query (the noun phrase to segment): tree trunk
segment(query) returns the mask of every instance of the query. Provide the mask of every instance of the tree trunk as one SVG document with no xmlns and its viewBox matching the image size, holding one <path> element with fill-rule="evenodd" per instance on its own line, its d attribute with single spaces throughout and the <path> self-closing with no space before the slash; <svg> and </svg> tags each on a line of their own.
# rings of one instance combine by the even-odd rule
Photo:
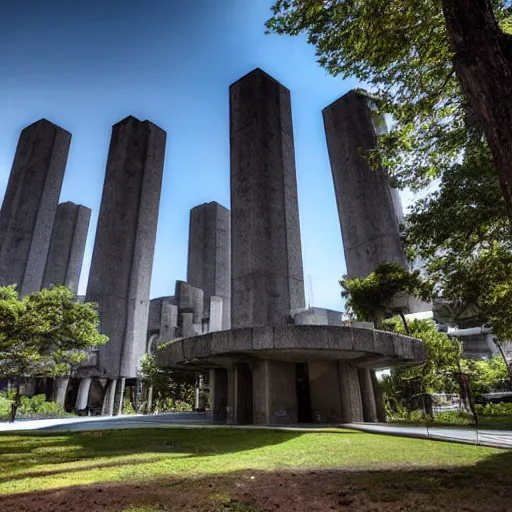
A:
<svg viewBox="0 0 512 512">
<path fill-rule="evenodd" d="M 21 380 L 18 376 L 16 379 L 16 390 L 15 397 L 11 405 L 11 408 L 9 420 L 12 424 L 15 421 L 17 412 L 18 409 L 21 404 L 21 394 L 20 390 L 21 386 Z"/>
<path fill-rule="evenodd" d="M 475 113 L 492 152 L 509 218 L 512 222 L 512 69 L 510 57 L 512 53 L 512 37 L 505 34 L 500 30 L 494 15 L 491 0 L 442 0 L 444 14 L 453 52 L 453 64 L 465 97 L 470 107 Z"/>
<path fill-rule="evenodd" d="M 404 328 L 406 335 L 410 336 L 410 333 L 407 322 L 403 313 L 404 312 L 399 312 L 400 317 L 401 317 Z"/>
</svg>

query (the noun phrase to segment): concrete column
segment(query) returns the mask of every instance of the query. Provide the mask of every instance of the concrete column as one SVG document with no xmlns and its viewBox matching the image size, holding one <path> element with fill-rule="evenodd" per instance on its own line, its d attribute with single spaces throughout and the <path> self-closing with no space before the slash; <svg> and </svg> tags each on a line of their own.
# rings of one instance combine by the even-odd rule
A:
<svg viewBox="0 0 512 512">
<path fill-rule="evenodd" d="M 123 411 L 124 401 L 125 382 L 126 378 L 121 378 L 117 380 L 114 398 L 113 411 L 113 415 L 121 415 Z"/>
<path fill-rule="evenodd" d="M 232 239 L 232 328 L 287 324 L 293 311 L 304 307 L 304 289 L 291 108 L 290 95 L 288 90 L 260 69 L 256 69 L 230 86 L 231 207 Z"/>
<path fill-rule="evenodd" d="M 52 400 L 62 407 L 64 407 L 66 398 L 67 390 L 69 382 L 69 377 L 58 377 L 54 379 L 52 393 Z"/>
<path fill-rule="evenodd" d="M 386 414 L 382 389 L 379 383 L 374 370 L 371 370 L 371 376 L 372 382 L 375 398 L 377 417 L 378 421 L 382 423 L 386 423 Z"/>
<path fill-rule="evenodd" d="M 226 424 L 236 424 L 236 413 L 235 390 L 235 380 L 236 372 L 234 367 L 232 367 L 227 370 L 227 405 L 226 409 L 227 413 Z"/>
<path fill-rule="evenodd" d="M 87 408 L 88 404 L 89 393 L 92 380 L 91 378 L 85 378 L 80 381 L 78 393 L 75 408 L 77 410 L 83 410 Z"/>
<path fill-rule="evenodd" d="M 341 396 L 342 416 L 343 423 L 358 422 L 363 422 L 364 420 L 361 392 L 357 369 L 348 363 L 339 363 L 340 392 Z"/>
<path fill-rule="evenodd" d="M 21 296 L 38 291 L 41 287 L 58 201 L 60 194 L 71 138 L 71 134 L 44 118 L 23 129 L 20 136 L 0 214 L 0 287 L 16 283 Z"/>
<path fill-rule="evenodd" d="M 371 374 L 371 370 L 364 368 L 358 369 L 359 382 L 360 382 L 364 421 L 373 423 L 378 421 L 375 397 Z"/>
<path fill-rule="evenodd" d="M 114 414 L 115 403 L 117 380 L 115 379 L 110 381 L 105 390 L 104 398 L 101 415 L 104 416 L 113 416 Z"/>
<path fill-rule="evenodd" d="M 253 396 L 254 424 L 272 425 L 277 424 L 295 424 L 298 420 L 298 411 L 295 363 L 270 360 L 257 360 L 253 366 Z"/>
<path fill-rule="evenodd" d="M 41 288 L 48 288 L 52 285 L 65 285 L 75 294 L 77 293 L 90 219 L 91 209 L 69 202 L 58 204 L 47 260 Z"/>
<path fill-rule="evenodd" d="M 163 342 L 172 340 L 176 338 L 176 330 L 178 323 L 178 306 L 172 304 L 169 299 L 163 301 L 162 306 L 161 312 L 160 335 L 159 340 Z"/>
<path fill-rule="evenodd" d="M 312 413 L 314 422 L 325 423 L 338 422 L 342 421 L 340 388 L 338 366 L 336 361 L 310 361 L 308 365 L 309 369 L 309 380 Z"/>
<path fill-rule="evenodd" d="M 193 321 L 193 313 L 181 313 L 181 337 L 188 337 L 195 336 L 196 334 Z"/>
<path fill-rule="evenodd" d="M 209 378 L 210 382 L 210 393 L 212 416 L 213 423 L 225 423 L 227 419 L 228 391 L 228 374 L 227 370 L 219 368 L 210 370 Z"/>
<path fill-rule="evenodd" d="M 382 262 L 395 262 L 405 266 L 406 262 L 400 239 L 398 218 L 388 177 L 382 170 L 371 170 L 364 152 L 375 148 L 377 142 L 376 121 L 370 109 L 370 101 L 365 94 L 352 90 L 323 110 L 324 123 L 342 234 L 348 277 L 366 277 Z"/>
<path fill-rule="evenodd" d="M 222 298 L 224 306 L 222 311 L 221 328 L 216 330 L 225 330 L 230 329 L 231 323 L 230 313 L 231 293 L 231 246 L 230 211 L 216 202 L 211 202 L 197 206 L 190 211 L 190 221 L 188 255 L 187 283 L 204 290 L 204 307 L 206 312 L 210 306 L 212 295 Z"/>
<path fill-rule="evenodd" d="M 120 377 L 136 378 L 139 360 L 146 349 L 149 297 L 159 206 L 166 137 L 165 132 L 148 121 L 141 121 L 131 116 L 113 126 L 102 197 L 86 299 L 99 304 L 100 330 L 109 337 L 109 342 L 99 348 L 98 366 L 96 370 L 98 376 L 116 379 Z"/>
<path fill-rule="evenodd" d="M 223 325 L 225 325 L 223 318 L 224 308 L 223 310 L 224 303 L 222 297 L 212 296 L 210 297 L 209 312 L 209 332 L 214 332 L 223 330 Z"/>
<path fill-rule="evenodd" d="M 235 366 L 235 412 L 236 424 L 253 424 L 253 380 L 252 371 L 248 363 L 237 363 Z"/>
</svg>

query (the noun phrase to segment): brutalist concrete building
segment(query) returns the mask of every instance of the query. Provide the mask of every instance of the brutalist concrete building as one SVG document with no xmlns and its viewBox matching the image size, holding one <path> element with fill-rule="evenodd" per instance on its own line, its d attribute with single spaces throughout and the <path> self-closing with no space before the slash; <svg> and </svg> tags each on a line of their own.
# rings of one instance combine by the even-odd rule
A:
<svg viewBox="0 0 512 512">
<path fill-rule="evenodd" d="M 256 69 L 230 86 L 231 203 L 231 329 L 184 337 L 169 343 L 156 352 L 158 365 L 210 371 L 212 421 L 242 424 L 293 424 L 299 422 L 378 421 L 380 408 L 374 370 L 394 365 L 418 362 L 425 356 L 420 340 L 370 329 L 343 326 L 335 312 L 305 310 L 302 261 L 290 93 L 287 89 L 260 69 Z"/>
</svg>

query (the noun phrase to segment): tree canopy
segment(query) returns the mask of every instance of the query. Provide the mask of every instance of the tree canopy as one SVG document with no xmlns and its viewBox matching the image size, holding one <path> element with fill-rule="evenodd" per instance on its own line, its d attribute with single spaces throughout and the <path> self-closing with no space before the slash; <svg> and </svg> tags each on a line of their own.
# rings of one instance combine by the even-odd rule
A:
<svg viewBox="0 0 512 512">
<path fill-rule="evenodd" d="M 0 287 L 0 376 L 16 380 L 17 393 L 13 413 L 13 419 L 18 405 L 21 380 L 28 377 L 62 376 L 67 375 L 87 357 L 87 350 L 107 342 L 108 338 L 98 332 L 98 314 L 94 303 L 80 303 L 67 287 L 57 286 L 30 294 L 20 299 L 14 286 Z"/>
</svg>

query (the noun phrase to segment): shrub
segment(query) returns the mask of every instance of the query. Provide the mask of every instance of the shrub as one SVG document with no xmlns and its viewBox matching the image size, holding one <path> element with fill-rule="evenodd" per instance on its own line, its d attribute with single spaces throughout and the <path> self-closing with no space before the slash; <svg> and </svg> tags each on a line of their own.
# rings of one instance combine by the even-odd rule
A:
<svg viewBox="0 0 512 512">
<path fill-rule="evenodd" d="M 31 419 L 41 419 L 49 418 L 72 417 L 74 415 L 65 411 L 62 406 L 54 402 L 46 401 L 46 396 L 42 394 L 40 395 L 36 395 L 30 398 L 25 396 L 21 397 L 21 404 L 18 410 L 18 418 Z M 13 392 L 8 393 L 10 394 L 0 396 L 0 420 L 8 422 Z"/>
<path fill-rule="evenodd" d="M 507 403 L 503 402 L 501 403 L 492 403 L 484 405 L 477 404 L 475 407 L 476 411 L 479 416 L 492 416 L 496 417 L 503 416 L 512 416 L 512 403 Z"/>
</svg>

